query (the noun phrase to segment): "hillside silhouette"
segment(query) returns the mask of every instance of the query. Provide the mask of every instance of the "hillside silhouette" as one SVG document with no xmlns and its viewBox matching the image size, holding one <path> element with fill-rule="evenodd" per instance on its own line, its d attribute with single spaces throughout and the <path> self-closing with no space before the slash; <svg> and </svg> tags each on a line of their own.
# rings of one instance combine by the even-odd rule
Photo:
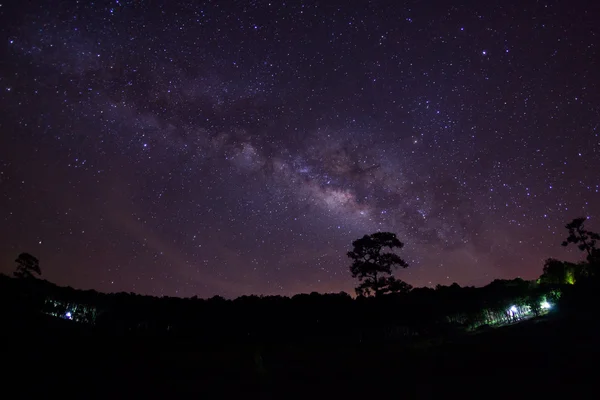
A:
<svg viewBox="0 0 600 400">
<path fill-rule="evenodd" d="M 348 294 L 299 294 L 292 297 L 272 296 L 243 296 L 229 301 L 218 296 L 208 299 L 141 296 L 133 293 L 108 294 L 59 286 L 34 276 L 42 275 L 43 265 L 34 256 L 24 252 L 17 257 L 15 277 L 0 276 L 0 304 L 3 316 L 4 358 L 13 372 L 7 383 L 26 398 L 36 391 L 83 391 L 91 396 L 183 397 L 211 393 L 218 398 L 241 395 L 259 398 L 279 398 L 305 392 L 316 398 L 391 395 L 412 398 L 425 398 L 449 395 L 479 398 L 489 391 L 520 398 L 533 395 L 586 392 L 597 353 L 597 295 L 599 287 L 597 233 L 585 230 L 585 219 L 577 219 L 567 225 L 568 235 L 564 245 L 576 244 L 585 258 L 578 264 L 547 259 L 539 279 L 530 282 L 522 279 L 495 280 L 483 287 L 440 286 L 433 288 L 415 288 L 393 277 L 393 267 L 410 267 L 395 252 L 403 247 L 393 233 L 379 232 L 353 242 L 351 273 L 359 280 L 355 299 Z M 39 385 L 30 386 L 21 371 L 43 365 L 45 369 L 35 380 Z"/>
</svg>

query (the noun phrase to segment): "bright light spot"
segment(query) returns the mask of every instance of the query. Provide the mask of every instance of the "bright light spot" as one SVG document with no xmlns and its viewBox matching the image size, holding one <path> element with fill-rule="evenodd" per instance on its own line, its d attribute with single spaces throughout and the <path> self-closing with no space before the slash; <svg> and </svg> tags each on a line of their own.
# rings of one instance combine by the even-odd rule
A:
<svg viewBox="0 0 600 400">
<path fill-rule="evenodd" d="M 69 319 L 72 319 L 72 313 L 70 312 L 66 312 L 65 317 Z"/>
<path fill-rule="evenodd" d="M 542 309 L 549 309 L 551 308 L 551 304 L 546 301 L 542 301 L 540 305 Z"/>
<path fill-rule="evenodd" d="M 485 55 L 483 56 L 487 55 L 487 51 L 485 50 L 483 50 L 482 53 L 482 55 Z"/>
<path fill-rule="evenodd" d="M 518 311 L 516 307 L 516 305 L 515 307 L 514 305 L 510 307 L 510 311 L 513 313 L 517 313 Z"/>
</svg>

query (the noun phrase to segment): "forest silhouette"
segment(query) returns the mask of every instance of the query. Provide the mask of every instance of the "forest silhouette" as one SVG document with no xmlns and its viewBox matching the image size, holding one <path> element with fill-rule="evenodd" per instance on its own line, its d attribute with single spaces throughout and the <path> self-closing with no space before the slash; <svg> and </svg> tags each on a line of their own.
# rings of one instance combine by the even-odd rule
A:
<svg viewBox="0 0 600 400">
<path fill-rule="evenodd" d="M 597 292 L 600 287 L 598 234 L 585 229 L 586 218 L 578 218 L 566 225 L 567 233 L 563 246 L 576 245 L 584 259 L 576 264 L 549 258 L 544 264 L 541 276 L 536 281 L 497 279 L 483 287 L 462 287 L 458 285 L 414 288 L 393 276 L 394 269 L 411 267 L 401 258 L 402 242 L 391 232 L 377 232 L 354 241 L 348 254 L 351 275 L 357 279 L 356 298 L 344 293 L 327 294 L 311 293 L 292 296 L 242 296 L 230 301 L 218 296 L 209 299 L 142 296 L 134 293 L 108 294 L 59 286 L 37 277 L 42 274 L 39 259 L 25 252 L 18 255 L 14 277 L 0 276 L 0 302 L 5 322 L 4 335 L 17 338 L 35 335 L 39 346 L 47 347 L 54 357 L 59 357 L 57 348 L 67 349 L 67 357 L 83 357 L 71 362 L 86 364 L 102 358 L 99 350 L 112 345 L 113 357 L 129 356 L 138 367 L 152 354 L 165 354 L 167 346 L 181 365 L 192 362 L 180 354 L 191 352 L 195 361 L 208 363 L 201 368 L 204 377 L 219 376 L 218 381 L 239 373 L 244 384 L 261 393 L 283 387 L 303 375 L 313 383 L 322 378 L 343 382 L 373 363 L 380 365 L 365 375 L 378 374 L 379 378 L 407 368 L 414 373 L 431 368 L 427 362 L 440 364 L 447 368 L 455 362 L 465 374 L 480 374 L 476 364 L 485 364 L 480 355 L 490 351 L 498 358 L 501 350 L 513 354 L 512 359 L 526 357 L 543 364 L 547 353 L 564 362 L 571 355 L 555 350 L 576 336 L 579 346 L 591 346 L 595 341 L 586 342 L 586 334 L 596 328 Z M 15 350 L 18 360 L 43 358 L 39 350 Z M 180 367 L 156 366 L 149 362 L 146 373 L 170 371 L 179 376 Z M 533 385 L 541 379 L 538 372 L 523 370 L 532 378 L 520 378 Z M 406 364 L 388 369 L 382 365 L 397 363 L 401 357 Z M 443 369 L 432 375 L 439 379 L 448 371 Z M 445 386 L 426 393 L 452 390 Z M 507 368 L 506 360 L 491 360 Z M 414 385 L 410 396 L 419 394 L 418 387 Z M 378 385 L 370 391 L 386 390 Z M 334 359 L 337 364 L 327 367 Z M 158 379 L 171 379 L 161 375 Z"/>
</svg>

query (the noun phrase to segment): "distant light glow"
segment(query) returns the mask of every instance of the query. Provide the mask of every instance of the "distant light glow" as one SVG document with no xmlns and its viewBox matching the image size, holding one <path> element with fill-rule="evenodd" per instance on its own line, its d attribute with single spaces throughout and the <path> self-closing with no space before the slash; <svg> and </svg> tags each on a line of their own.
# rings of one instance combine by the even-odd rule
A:
<svg viewBox="0 0 600 400">
<path fill-rule="evenodd" d="M 513 313 L 517 313 L 518 312 L 518 308 L 517 310 L 516 305 L 515 307 L 514 305 L 510 307 L 510 311 Z"/>
<path fill-rule="evenodd" d="M 551 308 L 551 304 L 546 301 L 542 301 L 540 305 L 542 309 L 549 309 Z"/>
<path fill-rule="evenodd" d="M 72 319 L 72 313 L 70 312 L 66 312 L 65 317 L 68 319 Z"/>
</svg>

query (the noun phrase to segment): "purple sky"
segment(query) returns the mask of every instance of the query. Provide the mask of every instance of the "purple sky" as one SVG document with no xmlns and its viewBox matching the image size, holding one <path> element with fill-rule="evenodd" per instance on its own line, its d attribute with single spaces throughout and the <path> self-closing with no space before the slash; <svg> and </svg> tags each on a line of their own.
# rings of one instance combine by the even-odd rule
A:
<svg viewBox="0 0 600 400">
<path fill-rule="evenodd" d="M 599 231 L 600 201 L 600 5 L 595 2 L 496 1 L 467 1 L 464 6 L 447 6 L 448 2 L 313 2 L 309 1 L 269 2 L 154 2 L 152 7 L 139 1 L 7 2 L 0 7 L 0 28 L 4 42 L 0 50 L 0 272 L 9 273 L 19 252 L 28 251 L 40 259 L 44 277 L 61 285 L 158 295 L 234 297 L 243 294 L 292 294 L 300 292 L 353 290 L 346 253 L 352 240 L 377 230 L 394 231 L 406 245 L 401 254 L 411 266 L 396 275 L 415 286 L 440 284 L 482 285 L 496 278 L 537 277 L 547 256 L 576 260 L 576 253 L 559 245 L 567 233 L 562 227 L 574 217 L 589 216 L 588 228 Z"/>
</svg>

